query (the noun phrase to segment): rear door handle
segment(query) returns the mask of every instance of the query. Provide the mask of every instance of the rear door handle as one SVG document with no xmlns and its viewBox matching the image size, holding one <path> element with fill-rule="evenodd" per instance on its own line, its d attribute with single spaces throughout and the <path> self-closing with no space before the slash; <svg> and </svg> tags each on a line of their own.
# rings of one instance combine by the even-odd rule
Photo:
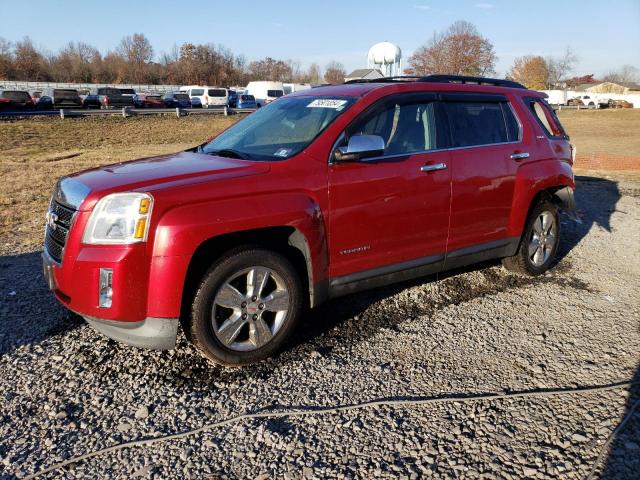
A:
<svg viewBox="0 0 640 480">
<path fill-rule="evenodd" d="M 435 171 L 442 170 L 447 168 L 447 164 L 442 162 L 441 163 L 426 165 L 423 166 L 419 169 L 423 172 L 430 172 Z"/>
<path fill-rule="evenodd" d="M 527 152 L 522 152 L 520 153 L 514 153 L 510 155 L 510 158 L 517 161 L 529 158 L 530 156 L 531 155 Z"/>
</svg>

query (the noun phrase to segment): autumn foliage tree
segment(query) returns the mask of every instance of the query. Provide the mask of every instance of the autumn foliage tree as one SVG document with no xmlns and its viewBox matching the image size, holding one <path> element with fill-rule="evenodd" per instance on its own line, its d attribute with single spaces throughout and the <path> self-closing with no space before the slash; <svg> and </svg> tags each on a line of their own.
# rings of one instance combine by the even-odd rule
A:
<svg viewBox="0 0 640 480">
<path fill-rule="evenodd" d="M 509 72 L 508 77 L 526 86 L 527 88 L 541 90 L 546 88 L 549 75 L 549 69 L 544 58 L 540 56 L 526 55 L 515 59 L 514 63 Z"/>
<path fill-rule="evenodd" d="M 472 23 L 464 21 L 456 21 L 445 32 L 435 33 L 431 39 L 424 45 L 418 48 L 408 60 L 409 67 L 404 71 L 411 75 L 447 74 L 458 75 L 483 76 L 494 72 L 497 58 L 495 54 L 493 45 L 487 38 L 483 37 Z"/>
</svg>

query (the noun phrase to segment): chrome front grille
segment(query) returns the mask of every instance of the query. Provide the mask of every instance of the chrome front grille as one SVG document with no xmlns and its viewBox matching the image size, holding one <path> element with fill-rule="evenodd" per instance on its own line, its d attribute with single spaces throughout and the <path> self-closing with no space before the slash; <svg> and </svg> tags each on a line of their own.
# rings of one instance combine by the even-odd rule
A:
<svg viewBox="0 0 640 480">
<path fill-rule="evenodd" d="M 46 216 L 45 251 L 52 259 L 59 263 L 62 263 L 64 249 L 73 220 L 74 215 L 76 211 L 69 207 L 63 205 L 54 200 L 52 200 Z"/>
</svg>

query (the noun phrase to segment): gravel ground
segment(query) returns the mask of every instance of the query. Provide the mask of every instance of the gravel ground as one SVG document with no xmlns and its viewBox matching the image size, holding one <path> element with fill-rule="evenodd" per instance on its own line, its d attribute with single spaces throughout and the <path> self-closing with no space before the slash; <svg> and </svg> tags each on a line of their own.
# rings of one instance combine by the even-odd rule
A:
<svg viewBox="0 0 640 480">
<path fill-rule="evenodd" d="M 514 276 L 493 264 L 342 298 L 310 314 L 287 350 L 275 359 L 245 369 L 225 369 L 206 363 L 182 337 L 176 350 L 168 352 L 146 351 L 120 345 L 95 333 L 80 320 L 57 305 L 42 284 L 38 252 L 15 252 L 0 259 L 0 478 L 24 477 L 74 457 L 135 440 L 157 438 L 156 442 L 108 451 L 44 474 L 42 478 L 372 478 L 376 477 L 535 478 L 637 478 L 640 467 L 640 408 L 631 412 L 640 397 L 640 385 L 620 386 L 624 382 L 640 382 L 640 183 L 582 177 L 577 192 L 582 225 L 563 218 L 562 260 L 548 275 L 534 279 Z M 241 418 L 219 425 L 210 425 L 252 411 L 273 416 Z M 334 411 L 330 407 L 352 405 L 350 409 Z M 183 431 L 186 435 L 162 439 Z M 477 397 L 497 393 L 497 398 Z"/>
</svg>

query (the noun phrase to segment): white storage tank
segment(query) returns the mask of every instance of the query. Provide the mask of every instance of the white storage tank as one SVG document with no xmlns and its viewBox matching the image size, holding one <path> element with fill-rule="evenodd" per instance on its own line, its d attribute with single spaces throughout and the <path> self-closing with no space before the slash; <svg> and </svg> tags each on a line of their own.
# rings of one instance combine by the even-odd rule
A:
<svg viewBox="0 0 640 480">
<path fill-rule="evenodd" d="M 377 68 L 386 76 L 397 76 L 402 74 L 401 63 L 402 53 L 400 47 L 392 43 L 385 41 L 373 45 L 369 50 L 367 60 L 368 64 L 368 68 Z"/>
</svg>

